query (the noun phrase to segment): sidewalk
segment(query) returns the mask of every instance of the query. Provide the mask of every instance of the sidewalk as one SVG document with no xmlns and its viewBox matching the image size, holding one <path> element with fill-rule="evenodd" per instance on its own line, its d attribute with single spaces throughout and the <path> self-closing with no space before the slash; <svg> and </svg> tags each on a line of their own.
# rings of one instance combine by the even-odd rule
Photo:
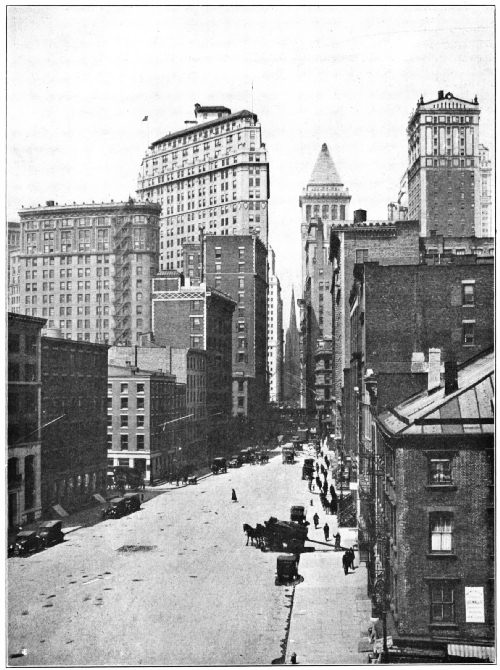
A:
<svg viewBox="0 0 500 670">
<path fill-rule="evenodd" d="M 289 665 L 292 653 L 296 653 L 298 665 L 367 665 L 367 653 L 358 651 L 361 638 L 365 638 L 371 615 L 371 602 L 367 595 L 367 568 L 359 563 L 359 552 L 356 550 L 355 569 L 345 576 L 342 565 L 342 557 L 345 549 L 357 544 L 357 529 L 337 528 L 337 515 L 325 515 L 320 505 L 319 496 L 313 495 L 313 506 L 307 507 L 307 516 L 310 522 L 315 511 L 320 517 L 319 528 L 315 531 L 313 523 L 308 529 L 308 536 L 314 540 L 324 541 L 323 526 L 326 520 L 330 528 L 331 551 L 325 546 L 309 543 L 305 546 L 315 547 L 315 551 L 301 554 L 298 573 L 305 579 L 295 587 L 285 661 Z M 342 551 L 334 551 L 334 537 L 338 530 L 341 536 Z"/>
</svg>

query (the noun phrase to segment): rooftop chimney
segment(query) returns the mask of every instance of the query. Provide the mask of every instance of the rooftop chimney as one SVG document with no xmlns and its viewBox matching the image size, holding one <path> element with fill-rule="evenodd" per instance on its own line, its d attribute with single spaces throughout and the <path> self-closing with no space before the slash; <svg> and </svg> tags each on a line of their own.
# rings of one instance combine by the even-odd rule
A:
<svg viewBox="0 0 500 670">
<path fill-rule="evenodd" d="M 441 354 L 441 350 L 438 348 L 430 348 L 429 351 L 428 382 L 428 390 L 429 392 L 439 387 L 440 385 Z"/>
<path fill-rule="evenodd" d="M 445 372 L 444 376 L 445 386 L 445 395 L 455 392 L 458 388 L 458 377 L 457 362 L 453 360 L 451 361 L 445 361 Z"/>
<path fill-rule="evenodd" d="M 438 99 L 440 100 L 444 98 L 444 92 L 443 90 L 439 90 L 438 93 Z"/>
<path fill-rule="evenodd" d="M 353 214 L 354 220 L 354 224 L 359 223 L 366 222 L 367 218 L 367 211 L 362 209 L 356 209 Z"/>
</svg>

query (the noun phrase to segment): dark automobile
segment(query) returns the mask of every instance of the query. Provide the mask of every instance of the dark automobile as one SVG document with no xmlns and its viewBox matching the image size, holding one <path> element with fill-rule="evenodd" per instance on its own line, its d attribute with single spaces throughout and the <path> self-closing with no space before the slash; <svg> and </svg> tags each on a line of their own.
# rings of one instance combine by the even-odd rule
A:
<svg viewBox="0 0 500 670">
<path fill-rule="evenodd" d="M 295 580 L 298 576 L 298 561 L 296 556 L 292 555 L 281 555 L 277 557 L 277 570 L 276 583 L 279 584 L 286 583 Z"/>
<path fill-rule="evenodd" d="M 18 556 L 26 555 L 30 553 L 38 551 L 40 548 L 40 541 L 35 530 L 23 530 L 18 533 L 14 542 L 9 548 L 9 552 L 11 555 Z"/>
<path fill-rule="evenodd" d="M 314 472 L 314 459 L 312 458 L 305 458 L 304 461 L 302 471 L 302 479 L 308 479 L 308 478 L 313 476 Z"/>
<path fill-rule="evenodd" d="M 305 510 L 304 506 L 292 506 L 290 510 L 290 521 L 295 522 L 302 524 L 306 524 L 306 519 Z"/>
<path fill-rule="evenodd" d="M 213 460 L 211 468 L 213 475 L 221 473 L 219 472 L 226 473 L 227 471 L 227 466 L 226 459 L 223 457 L 218 457 Z"/>
<path fill-rule="evenodd" d="M 240 456 L 238 455 L 234 455 L 236 456 L 232 456 L 230 460 L 228 461 L 227 466 L 230 468 L 238 468 L 242 466 L 242 460 Z"/>
<path fill-rule="evenodd" d="M 62 528 L 62 521 L 58 520 L 50 520 L 42 522 L 38 530 L 38 535 L 41 547 L 45 548 L 63 541 L 64 535 Z"/>
<path fill-rule="evenodd" d="M 102 514 L 103 518 L 119 518 L 127 513 L 126 499 L 124 497 L 120 498 L 115 498 L 110 500 L 107 508 L 103 509 Z"/>
<path fill-rule="evenodd" d="M 128 493 L 124 495 L 126 513 L 135 512 L 141 508 L 141 499 L 139 493 Z"/>
</svg>

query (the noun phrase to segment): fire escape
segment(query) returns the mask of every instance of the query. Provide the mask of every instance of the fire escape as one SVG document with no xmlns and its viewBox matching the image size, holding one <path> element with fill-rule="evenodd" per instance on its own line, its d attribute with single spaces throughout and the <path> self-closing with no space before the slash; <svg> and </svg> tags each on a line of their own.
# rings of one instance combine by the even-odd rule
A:
<svg viewBox="0 0 500 670">
<path fill-rule="evenodd" d="M 131 258 L 130 254 L 132 250 L 132 221 L 130 216 L 118 217 L 113 232 L 113 250 L 115 257 L 115 287 L 113 304 L 114 310 L 114 344 L 131 344 Z"/>
</svg>

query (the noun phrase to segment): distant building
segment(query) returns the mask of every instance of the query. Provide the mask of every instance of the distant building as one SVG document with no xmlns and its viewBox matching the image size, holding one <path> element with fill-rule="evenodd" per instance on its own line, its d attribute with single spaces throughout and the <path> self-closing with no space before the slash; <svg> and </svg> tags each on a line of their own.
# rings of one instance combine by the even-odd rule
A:
<svg viewBox="0 0 500 670">
<path fill-rule="evenodd" d="M 397 201 L 388 204 L 388 221 L 399 221 L 408 220 L 408 171 L 405 171 L 400 183 Z"/>
<path fill-rule="evenodd" d="M 182 284 L 181 275 L 175 271 L 166 271 L 153 279 L 153 331 L 156 344 L 175 348 L 204 349 L 206 353 L 206 401 L 208 441 L 209 454 L 213 452 L 225 437 L 232 411 L 232 318 L 236 303 L 233 298 L 220 290 L 206 287 L 204 283 L 192 286 Z"/>
<path fill-rule="evenodd" d="M 146 371 L 130 366 L 108 365 L 108 474 L 112 474 L 115 466 L 134 467 L 142 471 L 147 482 L 152 484 L 159 479 L 180 471 L 185 465 L 182 450 L 185 442 L 184 425 L 181 420 L 185 415 L 185 386 L 177 384 L 173 375 L 165 373 Z"/>
<path fill-rule="evenodd" d="M 357 209 L 353 224 L 338 227 L 331 230 L 329 259 L 331 263 L 332 294 L 330 298 L 333 312 L 333 346 L 334 352 L 332 388 L 332 395 L 335 399 L 334 413 L 335 433 L 339 439 L 343 434 L 348 443 L 351 439 L 344 431 L 349 431 L 349 426 L 343 425 L 348 409 L 345 404 L 349 399 L 344 390 L 352 361 L 350 323 L 350 298 L 355 264 L 376 261 L 383 265 L 401 265 L 418 264 L 420 259 L 419 238 L 419 225 L 417 221 L 393 222 L 374 220 L 366 220 L 366 211 Z"/>
<path fill-rule="evenodd" d="M 495 465 L 494 442 L 494 353 L 490 350 L 458 366 L 445 364 L 443 382 L 438 368 L 433 386 L 380 413 L 377 419 L 376 466 L 370 465 L 379 484 L 373 491 L 376 497 L 373 545 L 377 553 L 373 598 L 376 613 L 381 617 L 383 608 L 388 612 L 388 627 L 392 634 L 392 646 L 385 662 L 402 663 L 420 662 L 475 663 L 495 661 L 495 512 L 494 477 Z"/>
<path fill-rule="evenodd" d="M 41 329 L 45 324 L 45 320 L 20 314 L 8 313 L 8 460 L 7 464 L 8 484 L 8 528 L 34 521 L 41 516 L 41 434 L 42 428 L 41 413 Z"/>
<path fill-rule="evenodd" d="M 269 401 L 280 403 L 283 397 L 283 303 L 281 295 L 281 286 L 279 278 L 276 274 L 275 261 L 275 253 L 269 246 L 268 251 L 269 269 L 268 280 L 267 334 L 268 348 L 269 392 Z"/>
<path fill-rule="evenodd" d="M 408 219 L 420 221 L 420 235 L 426 237 L 438 234 L 449 237 L 482 235 L 481 214 L 481 200 L 479 126 L 480 108 L 476 97 L 473 101 L 462 100 L 452 94 L 439 91 L 436 99 L 426 102 L 421 97 L 408 123 Z"/>
<path fill-rule="evenodd" d="M 141 200 L 159 203 L 162 207 L 160 230 L 160 270 L 182 270 L 182 248 L 185 243 L 198 242 L 201 231 L 218 235 L 257 234 L 267 244 L 268 230 L 269 168 L 265 145 L 262 140 L 260 123 L 256 114 L 245 109 L 233 114 L 226 106 L 204 106 L 196 104 L 194 110 L 194 120 L 187 122 L 183 129 L 168 134 L 154 141 L 147 150 L 139 172 L 137 194 Z"/>
<path fill-rule="evenodd" d="M 268 401 L 267 359 L 267 250 L 262 240 L 255 235 L 208 236 L 205 241 L 205 273 L 207 284 L 232 296 L 237 303 L 233 319 L 233 359 L 232 368 L 233 416 L 249 417 L 256 419 L 261 417 Z"/>
<path fill-rule="evenodd" d="M 146 371 L 170 373 L 175 376 L 177 382 L 186 386 L 186 415 L 178 427 L 184 430 L 185 441 L 183 447 L 183 459 L 187 464 L 200 465 L 207 465 L 207 395 L 206 380 L 207 376 L 206 361 L 206 351 L 201 349 L 189 349 L 161 346 L 150 343 L 146 346 L 127 347 L 121 346 L 110 348 L 108 358 L 110 364 L 123 366 L 130 365 Z"/>
<path fill-rule="evenodd" d="M 42 507 L 44 512 L 50 513 L 53 505 L 59 504 L 67 511 L 74 511 L 91 500 L 94 493 L 106 494 L 107 449 L 106 403 L 107 393 L 107 376 L 108 370 L 106 345 L 49 337 L 42 337 L 42 410 L 43 424 L 41 456 L 41 475 Z"/>
<path fill-rule="evenodd" d="M 8 230 L 8 252 L 7 256 L 8 268 L 8 299 L 9 309 L 11 312 L 20 313 L 20 294 L 19 259 L 20 248 L 21 228 L 20 222 L 9 221 L 7 224 Z"/>
<path fill-rule="evenodd" d="M 286 332 L 285 353 L 283 377 L 283 398 L 286 403 L 298 407 L 300 403 L 300 386 L 301 382 L 300 369 L 300 349 L 299 332 L 297 327 L 294 290 L 292 286 L 292 291 L 290 309 L 289 326 Z"/>
<path fill-rule="evenodd" d="M 150 296 L 150 283 L 158 268 L 158 222 L 161 209 L 157 204 L 129 201 L 125 202 L 60 206 L 49 200 L 45 206 L 25 208 L 20 211 L 20 244 L 17 263 L 18 291 L 12 278 L 10 303 L 17 311 L 46 318 L 48 328 L 58 328 L 64 338 L 88 342 L 137 343 L 140 334 L 151 331 Z"/>
<path fill-rule="evenodd" d="M 492 167 L 489 153 L 489 149 L 480 143 L 479 150 L 480 182 L 481 180 L 480 191 L 481 219 L 480 228 L 475 234 L 479 237 L 494 237 L 495 233 L 492 214 L 492 189 L 491 185 Z"/>
</svg>

